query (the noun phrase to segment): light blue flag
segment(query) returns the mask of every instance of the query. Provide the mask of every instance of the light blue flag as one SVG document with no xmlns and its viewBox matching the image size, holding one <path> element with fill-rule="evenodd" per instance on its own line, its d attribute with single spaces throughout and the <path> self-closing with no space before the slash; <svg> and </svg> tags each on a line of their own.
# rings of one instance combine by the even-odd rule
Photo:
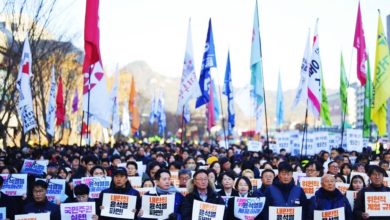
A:
<svg viewBox="0 0 390 220">
<path fill-rule="evenodd" d="M 196 108 L 197 108 L 209 102 L 210 98 L 209 96 L 210 90 L 210 86 L 211 78 L 210 69 L 213 67 L 217 67 L 215 52 L 213 36 L 211 19 L 210 18 L 206 42 L 204 51 L 202 63 L 200 76 L 199 80 L 199 84 L 201 92 L 201 96 L 198 97 L 196 101 Z"/>
<path fill-rule="evenodd" d="M 284 106 L 283 102 L 284 102 L 283 98 L 283 94 L 281 82 L 280 72 L 279 71 L 278 80 L 277 96 L 276 109 L 276 116 L 277 126 L 279 126 L 279 127 L 283 124 L 284 120 Z"/>
<path fill-rule="evenodd" d="M 235 125 L 235 115 L 233 97 L 233 91 L 231 75 L 230 60 L 230 53 L 228 52 L 227 62 L 226 66 L 225 75 L 224 81 L 223 94 L 227 96 L 228 108 L 228 133 L 230 136 L 233 132 L 233 129 Z"/>
<path fill-rule="evenodd" d="M 165 105 L 165 101 L 163 95 L 163 93 L 161 93 L 159 99 L 158 98 L 157 115 L 159 131 L 159 134 L 162 136 L 164 136 L 166 126 L 166 122 Z"/>
</svg>

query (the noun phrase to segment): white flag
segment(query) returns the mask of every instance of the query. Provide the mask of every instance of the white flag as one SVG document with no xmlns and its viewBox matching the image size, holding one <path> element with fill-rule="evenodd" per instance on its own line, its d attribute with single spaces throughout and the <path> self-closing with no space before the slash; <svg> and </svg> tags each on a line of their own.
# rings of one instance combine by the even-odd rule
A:
<svg viewBox="0 0 390 220">
<path fill-rule="evenodd" d="M 318 25 L 318 18 L 317 20 L 313 42 L 313 46 L 311 55 L 311 59 L 309 64 L 308 77 L 308 86 L 307 93 L 308 91 L 309 108 L 315 117 L 319 117 L 321 109 L 322 95 L 321 91 L 322 87 L 321 67 L 320 54 L 319 46 Z"/>
<path fill-rule="evenodd" d="M 88 112 L 88 106 L 89 108 L 89 114 L 93 116 L 102 126 L 106 128 L 110 127 L 111 116 L 110 103 L 109 97 L 107 92 L 106 79 L 100 62 L 99 61 L 90 67 L 92 68 L 91 74 L 87 73 L 84 73 L 84 78 L 83 101 L 83 111 Z M 88 89 L 91 92 L 88 95 Z M 89 95 L 89 100 L 87 99 Z"/>
<path fill-rule="evenodd" d="M 32 57 L 28 38 L 27 35 L 24 42 L 23 51 L 19 68 L 17 80 L 16 85 L 19 95 L 18 112 L 22 120 L 23 128 L 23 132 L 26 133 L 37 126 L 34 116 L 32 98 L 30 82 L 30 78 L 33 76 L 31 66 L 32 68 Z"/>
<path fill-rule="evenodd" d="M 181 80 L 178 100 L 177 113 L 178 115 L 182 115 L 184 106 L 193 98 L 200 97 L 201 93 L 198 81 L 197 80 L 194 66 L 193 51 L 192 44 L 191 21 L 189 21 L 187 37 L 187 44 L 185 54 L 182 76 Z"/>
<path fill-rule="evenodd" d="M 121 134 L 127 137 L 130 133 L 131 126 L 130 125 L 130 117 L 129 113 L 128 106 L 127 102 L 126 102 L 123 107 L 122 118 L 121 129 Z"/>
<path fill-rule="evenodd" d="M 117 134 L 120 130 L 120 126 L 119 109 L 118 90 L 119 92 L 119 72 L 117 67 L 114 77 L 114 83 L 110 96 L 111 105 L 112 125 L 112 135 L 113 135 Z"/>
<path fill-rule="evenodd" d="M 303 58 L 301 68 L 301 76 L 299 84 L 294 101 L 293 102 L 292 109 L 296 108 L 296 107 L 300 101 L 306 101 L 307 99 L 307 91 L 308 71 L 308 67 L 310 60 L 309 61 L 310 51 L 310 30 L 309 30 Z"/>
<path fill-rule="evenodd" d="M 52 137 L 54 137 L 55 128 L 56 108 L 56 86 L 55 71 L 54 66 L 52 66 L 51 75 L 50 89 L 48 106 L 46 116 L 46 128 L 47 134 L 48 134 Z"/>
</svg>

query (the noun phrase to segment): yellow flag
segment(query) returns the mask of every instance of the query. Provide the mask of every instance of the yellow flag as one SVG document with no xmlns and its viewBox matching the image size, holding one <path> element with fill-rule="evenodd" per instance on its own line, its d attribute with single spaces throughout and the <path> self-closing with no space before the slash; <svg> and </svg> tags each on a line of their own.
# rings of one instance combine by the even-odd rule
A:
<svg viewBox="0 0 390 220">
<path fill-rule="evenodd" d="M 374 96 L 371 114 L 372 119 L 377 126 L 379 132 L 379 136 L 382 136 L 386 134 L 386 102 L 390 95 L 390 57 L 389 48 L 387 42 L 386 37 L 384 33 L 383 26 L 380 15 L 379 14 L 378 23 L 377 41 L 376 48 L 375 69 L 375 73 L 373 85 Z"/>
</svg>

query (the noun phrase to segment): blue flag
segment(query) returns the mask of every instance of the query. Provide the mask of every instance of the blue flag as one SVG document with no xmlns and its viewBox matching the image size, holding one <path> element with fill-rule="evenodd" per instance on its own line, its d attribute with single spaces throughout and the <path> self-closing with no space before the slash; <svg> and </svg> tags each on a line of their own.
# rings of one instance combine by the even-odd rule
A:
<svg viewBox="0 0 390 220">
<path fill-rule="evenodd" d="M 277 126 L 281 126 L 283 124 L 284 120 L 284 112 L 283 95 L 281 81 L 280 73 L 279 72 L 278 81 L 277 95 L 276 112 L 276 118 Z"/>
<path fill-rule="evenodd" d="M 210 99 L 209 94 L 211 78 L 210 69 L 213 67 L 217 67 L 216 60 L 214 44 L 211 19 L 210 18 L 206 42 L 204 51 L 202 63 L 200 76 L 199 80 L 199 84 L 201 91 L 201 95 L 197 98 L 196 103 L 196 108 L 197 108 L 209 102 Z"/>
<path fill-rule="evenodd" d="M 231 77 L 230 58 L 230 53 L 228 52 L 227 62 L 226 66 L 225 75 L 224 81 L 223 94 L 227 96 L 228 108 L 228 131 L 229 135 L 231 135 L 233 131 L 233 129 L 235 125 L 235 114 L 234 110 L 233 93 L 232 81 Z"/>
<path fill-rule="evenodd" d="M 161 92 L 159 99 L 158 98 L 157 115 L 158 122 L 159 134 L 164 137 L 166 125 L 166 121 L 165 106 L 165 101 L 162 93 Z"/>
</svg>

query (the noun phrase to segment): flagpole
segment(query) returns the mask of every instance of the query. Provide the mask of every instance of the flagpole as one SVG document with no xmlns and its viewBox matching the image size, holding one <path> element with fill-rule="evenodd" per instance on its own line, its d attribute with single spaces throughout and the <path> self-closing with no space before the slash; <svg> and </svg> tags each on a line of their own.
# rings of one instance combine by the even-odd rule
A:
<svg viewBox="0 0 390 220">
<path fill-rule="evenodd" d="M 222 98 L 221 91 L 221 87 L 219 84 L 218 89 L 219 87 L 220 104 L 221 109 L 222 121 L 222 126 L 224 137 L 225 145 L 225 149 L 228 149 L 227 142 L 226 132 L 225 127 L 225 120 L 223 111 Z"/>
<path fill-rule="evenodd" d="M 301 160 L 302 158 L 304 145 L 306 150 L 306 154 L 305 155 L 307 154 L 307 125 L 308 121 L 307 123 L 308 117 L 308 100 L 307 98 L 306 103 L 305 119 L 304 126 L 302 139 L 301 152 Z M 305 146 L 304 144 L 305 136 L 306 134 L 306 144 Z"/>
<path fill-rule="evenodd" d="M 184 135 L 184 110 L 185 106 L 183 105 L 182 113 L 181 118 L 181 130 L 182 128 L 181 135 L 181 145 L 184 149 L 184 137 L 183 139 Z"/>
<path fill-rule="evenodd" d="M 83 125 L 84 115 L 84 111 L 82 111 L 82 118 L 81 122 L 80 137 L 80 145 L 79 145 L 81 148 L 82 144 L 82 133 Z"/>
<path fill-rule="evenodd" d="M 91 88 L 90 84 L 91 78 L 92 69 L 94 65 L 95 64 L 89 66 L 89 68 L 88 75 L 89 73 L 88 84 L 88 96 L 87 113 L 87 133 L 88 145 L 90 145 L 90 139 L 91 139 L 89 131 L 89 120 L 90 116 L 89 118 L 90 104 L 90 92 Z"/>
</svg>

